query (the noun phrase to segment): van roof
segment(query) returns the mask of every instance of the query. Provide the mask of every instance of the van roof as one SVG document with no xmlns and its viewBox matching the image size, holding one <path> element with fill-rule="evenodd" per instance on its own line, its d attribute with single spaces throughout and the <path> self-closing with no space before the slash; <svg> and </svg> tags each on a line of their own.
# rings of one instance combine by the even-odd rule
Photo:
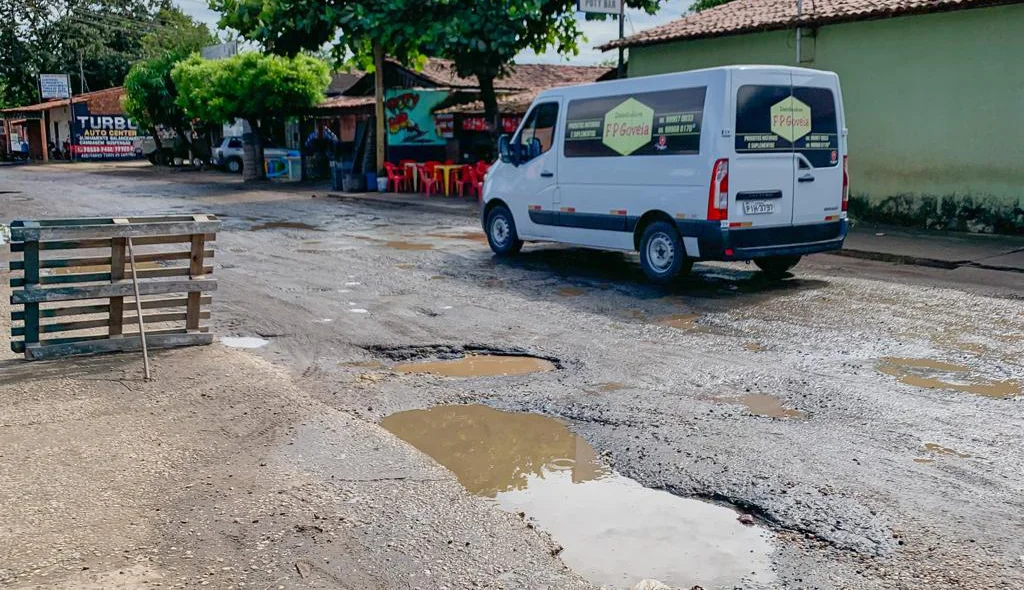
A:
<svg viewBox="0 0 1024 590">
<path fill-rule="evenodd" d="M 833 72 L 821 70 L 791 66 L 771 65 L 731 65 L 655 75 L 627 78 L 552 88 L 542 92 L 537 96 L 537 100 L 550 96 L 561 96 L 581 94 L 589 94 L 596 88 L 614 92 L 617 88 L 634 87 L 638 81 L 650 81 L 654 82 L 671 80 L 678 77 L 682 81 L 687 78 L 700 77 L 706 78 L 718 74 L 730 71 L 750 71 L 773 72 L 781 73 L 786 72 L 810 74 L 825 74 L 835 76 Z"/>
</svg>

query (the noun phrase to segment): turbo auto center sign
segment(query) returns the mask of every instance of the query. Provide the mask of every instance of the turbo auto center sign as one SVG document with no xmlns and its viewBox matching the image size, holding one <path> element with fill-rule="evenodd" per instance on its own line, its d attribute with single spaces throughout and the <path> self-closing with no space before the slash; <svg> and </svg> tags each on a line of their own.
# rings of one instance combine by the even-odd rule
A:
<svg viewBox="0 0 1024 590">
<path fill-rule="evenodd" d="M 76 142 L 71 146 L 73 154 L 80 159 L 128 159 L 137 157 L 135 142 L 139 136 L 138 127 L 133 121 L 121 115 L 78 115 L 76 119 Z"/>
</svg>

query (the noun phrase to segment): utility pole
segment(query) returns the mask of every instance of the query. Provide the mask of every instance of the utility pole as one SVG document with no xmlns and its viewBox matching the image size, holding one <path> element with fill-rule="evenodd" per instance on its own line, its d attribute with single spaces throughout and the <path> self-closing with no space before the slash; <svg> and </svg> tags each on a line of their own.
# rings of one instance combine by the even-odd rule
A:
<svg viewBox="0 0 1024 590">
<path fill-rule="evenodd" d="M 79 50 L 79 64 L 80 86 L 80 94 L 84 94 L 86 91 L 86 84 L 84 76 L 83 59 L 83 55 L 81 50 Z"/>
<path fill-rule="evenodd" d="M 618 59 L 617 78 L 620 79 L 625 78 L 624 48 L 621 44 L 621 42 L 624 37 L 624 12 L 625 0 L 619 0 L 619 13 L 618 17 L 619 23 L 618 37 L 620 42 L 618 49 Z"/>
<path fill-rule="evenodd" d="M 385 63 L 383 46 L 379 43 L 375 43 L 373 48 L 374 54 L 375 80 L 375 108 L 376 130 L 376 168 L 375 173 L 379 173 L 384 167 L 386 156 L 385 130 L 384 85 L 384 69 Z"/>
</svg>

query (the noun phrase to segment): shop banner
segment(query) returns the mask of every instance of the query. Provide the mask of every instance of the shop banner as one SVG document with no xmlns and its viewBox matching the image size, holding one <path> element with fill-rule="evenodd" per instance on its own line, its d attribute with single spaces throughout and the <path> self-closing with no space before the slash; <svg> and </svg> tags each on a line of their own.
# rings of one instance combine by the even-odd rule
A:
<svg viewBox="0 0 1024 590">
<path fill-rule="evenodd" d="M 449 138 L 454 138 L 454 114 L 435 114 L 435 129 L 438 136 L 448 139 Z"/>
<path fill-rule="evenodd" d="M 114 160 L 138 158 L 142 155 L 141 145 L 136 141 L 141 139 L 138 127 L 135 122 L 122 115 L 77 115 L 75 122 L 75 141 L 71 148 L 72 152 L 78 160 Z"/>
<path fill-rule="evenodd" d="M 71 97 L 69 79 L 66 74 L 39 74 L 40 94 L 42 100 L 53 99 L 67 99 Z"/>
<path fill-rule="evenodd" d="M 434 124 L 433 109 L 448 97 L 448 93 L 444 91 L 391 89 L 385 93 L 385 106 L 389 145 L 443 145 L 446 140 L 438 134 Z"/>
<path fill-rule="evenodd" d="M 486 131 L 488 126 L 485 118 L 480 116 L 463 117 L 461 129 L 465 131 Z M 502 132 L 507 133 L 514 133 L 520 124 L 522 117 L 518 116 L 502 116 L 501 120 Z"/>
</svg>

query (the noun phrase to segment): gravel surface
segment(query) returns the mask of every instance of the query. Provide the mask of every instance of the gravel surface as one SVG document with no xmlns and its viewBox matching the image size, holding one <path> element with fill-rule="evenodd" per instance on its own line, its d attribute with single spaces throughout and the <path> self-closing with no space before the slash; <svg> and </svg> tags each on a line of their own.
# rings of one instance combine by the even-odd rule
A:
<svg viewBox="0 0 1024 590">
<path fill-rule="evenodd" d="M 785 282 L 772 283 L 744 264 L 698 264 L 694 276 L 667 290 L 646 284 L 634 256 L 537 244 L 512 261 L 495 260 L 482 242 L 474 219 L 404 208 L 361 205 L 267 187 L 252 189 L 213 173 L 177 174 L 126 165 L 91 170 L 41 167 L 3 170 L 5 218 L 205 212 L 219 214 L 225 223 L 216 243 L 214 329 L 221 336 L 257 336 L 271 343 L 250 351 L 215 347 L 160 354 L 155 383 L 119 382 L 139 364 L 130 356 L 40 365 L 0 360 L 1 505 L 13 512 L 0 555 L 0 586 L 108 587 L 122 578 L 190 587 L 209 570 L 213 587 L 227 587 L 221 577 L 265 589 L 281 580 L 320 587 L 588 587 L 550 554 L 554 540 L 463 491 L 448 473 L 374 424 L 393 412 L 442 404 L 474 403 L 559 417 L 594 446 L 619 472 L 648 486 L 735 507 L 776 533 L 774 563 L 780 588 L 1024 588 L 1024 444 L 1024 397 L 996 398 L 970 392 L 1024 385 L 1024 275 L 972 269 L 948 271 L 824 256 L 806 259 Z M 402 360 L 448 358 L 480 350 L 529 353 L 555 361 L 559 370 L 528 375 L 463 379 L 389 371 Z M 771 396 L 804 416 L 783 419 L 753 414 L 741 398 L 754 394 Z M 920 362 L 963 365 L 962 371 L 920 369 Z"/>
</svg>

